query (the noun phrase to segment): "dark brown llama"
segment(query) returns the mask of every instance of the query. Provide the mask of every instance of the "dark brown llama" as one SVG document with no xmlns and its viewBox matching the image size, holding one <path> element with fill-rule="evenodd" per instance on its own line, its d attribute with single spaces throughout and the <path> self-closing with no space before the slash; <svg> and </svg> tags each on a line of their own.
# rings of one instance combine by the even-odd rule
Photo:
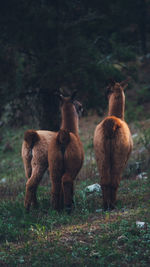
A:
<svg viewBox="0 0 150 267">
<path fill-rule="evenodd" d="M 100 184 L 102 188 L 103 200 L 103 205 L 105 210 L 115 208 L 117 193 L 123 170 L 125 167 L 131 153 L 133 145 L 131 134 L 127 124 L 124 120 L 125 99 L 124 90 L 128 83 L 124 82 L 118 83 L 112 82 L 108 88 L 108 92 L 109 106 L 108 115 L 102 122 L 98 124 L 95 130 L 94 137 L 94 147 L 97 164 L 100 175 Z"/>
<path fill-rule="evenodd" d="M 35 207 L 37 207 L 37 201 L 36 194 L 37 188 L 44 174 L 48 167 L 48 146 L 52 137 L 55 133 L 51 131 L 38 130 L 40 131 L 33 130 L 29 130 L 25 132 L 24 136 L 24 140 L 22 146 L 22 157 L 24 165 L 25 173 L 27 180 L 26 187 L 26 191 L 24 204 L 27 211 L 29 211 L 31 204 Z"/>
<path fill-rule="evenodd" d="M 81 106 L 79 102 L 74 100 L 75 98 L 75 93 L 73 93 L 72 96 L 66 97 L 60 94 L 61 104 L 61 109 L 62 121 L 60 129 L 52 138 L 49 145 L 48 152 L 48 158 L 50 177 L 52 186 L 51 195 L 52 201 L 52 205 L 54 209 L 59 211 L 65 207 L 66 210 L 69 214 L 71 211 L 73 200 L 73 190 L 74 192 L 73 185 L 74 181 L 82 166 L 84 158 L 84 154 L 83 147 L 78 134 L 78 111 Z"/>
</svg>

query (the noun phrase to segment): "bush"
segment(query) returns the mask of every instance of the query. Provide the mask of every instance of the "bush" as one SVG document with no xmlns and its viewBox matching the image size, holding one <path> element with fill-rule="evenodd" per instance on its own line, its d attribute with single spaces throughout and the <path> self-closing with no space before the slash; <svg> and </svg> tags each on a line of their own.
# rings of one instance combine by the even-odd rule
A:
<svg viewBox="0 0 150 267">
<path fill-rule="evenodd" d="M 132 48 L 131 47 L 117 46 L 116 44 L 114 51 L 114 57 L 120 61 L 127 62 L 132 61 L 136 59 L 136 54 L 134 53 Z"/>
</svg>

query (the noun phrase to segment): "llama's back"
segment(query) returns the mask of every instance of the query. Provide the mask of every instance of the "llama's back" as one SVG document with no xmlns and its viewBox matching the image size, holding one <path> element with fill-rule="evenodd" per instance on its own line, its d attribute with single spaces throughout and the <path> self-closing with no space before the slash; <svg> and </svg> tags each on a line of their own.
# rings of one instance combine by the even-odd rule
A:
<svg viewBox="0 0 150 267">
<path fill-rule="evenodd" d="M 96 128 L 94 136 L 94 146 L 96 158 L 98 165 L 98 166 L 102 181 L 101 181 L 103 184 L 103 178 L 105 181 L 105 185 L 106 183 L 106 178 L 108 183 L 113 182 L 118 183 L 123 170 L 127 162 L 131 152 L 133 146 L 130 131 L 127 124 L 125 122 L 118 118 L 114 116 L 110 116 L 110 117 L 105 118 Z M 114 177 L 118 177 L 116 178 L 114 180 Z"/>
<path fill-rule="evenodd" d="M 81 167 L 83 163 L 84 155 L 82 143 L 80 141 L 79 137 L 72 133 L 65 130 L 60 130 L 52 139 L 49 146 L 48 161 L 49 163 L 50 173 L 55 173 L 61 174 L 65 172 L 70 174 L 74 179 L 81 168 Z"/>
</svg>

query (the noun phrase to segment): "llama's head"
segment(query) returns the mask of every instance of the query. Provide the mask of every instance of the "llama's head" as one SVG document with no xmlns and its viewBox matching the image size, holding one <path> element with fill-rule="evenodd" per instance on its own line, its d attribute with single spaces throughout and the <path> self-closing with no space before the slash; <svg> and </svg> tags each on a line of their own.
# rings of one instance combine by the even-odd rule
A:
<svg viewBox="0 0 150 267">
<path fill-rule="evenodd" d="M 71 95 L 64 96 L 63 94 L 59 94 L 60 103 L 61 107 L 61 109 L 65 110 L 67 113 L 71 112 L 71 113 L 73 112 L 80 117 L 83 111 L 83 109 L 82 105 L 79 101 L 75 100 L 77 92 L 78 91 L 74 91 Z"/>
<path fill-rule="evenodd" d="M 71 95 L 64 96 L 63 94 L 59 94 L 60 103 L 61 107 L 61 112 L 62 118 L 61 129 L 65 129 L 69 131 L 75 133 L 73 134 L 78 134 L 78 119 L 81 114 L 82 110 L 82 105 L 79 101 L 75 100 L 76 94 L 78 92 L 74 91 Z"/>
<path fill-rule="evenodd" d="M 113 95 L 117 96 L 115 97 L 124 96 L 124 91 L 125 89 L 128 85 L 127 80 L 123 81 L 119 83 L 120 82 L 116 82 L 113 80 L 111 80 L 107 88 L 106 87 L 106 92 L 109 99 L 112 95 Z"/>
<path fill-rule="evenodd" d="M 124 89 L 128 86 L 127 81 L 128 80 L 123 81 L 119 83 L 112 80 L 107 88 L 107 93 L 109 104 L 108 115 L 111 116 L 116 116 L 124 120 L 124 114 L 125 102 L 125 98 Z"/>
</svg>

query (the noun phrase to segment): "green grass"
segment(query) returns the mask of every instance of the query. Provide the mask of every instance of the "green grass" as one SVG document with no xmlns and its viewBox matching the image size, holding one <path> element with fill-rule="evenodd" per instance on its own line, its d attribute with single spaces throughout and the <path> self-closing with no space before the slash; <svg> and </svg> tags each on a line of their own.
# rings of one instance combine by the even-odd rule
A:
<svg viewBox="0 0 150 267">
<path fill-rule="evenodd" d="M 96 213 L 95 208 L 101 208 L 97 205 L 93 206 L 93 210 L 91 210 L 88 203 L 85 210 L 84 204 L 80 203 L 81 199 L 78 199 L 78 205 L 70 217 L 64 213 L 59 214 L 51 209 L 48 197 L 43 199 L 38 211 L 33 211 L 29 214 L 25 213 L 23 207 L 23 201 L 6 202 L 2 202 L 0 208 L 1 217 L 0 226 L 0 235 L 1 244 L 0 261 L 11 266 L 43 266 L 43 263 L 49 266 L 73 266 L 77 264 L 81 266 L 90 266 L 94 263 L 94 266 L 147 266 L 150 260 L 150 213 L 149 215 L 150 202 L 148 198 L 148 189 L 149 183 L 134 183 L 137 189 L 142 188 L 143 194 L 139 200 L 135 194 L 135 190 L 130 192 L 130 202 L 124 203 L 124 197 L 128 195 L 126 191 L 130 184 L 122 181 L 119 194 L 118 210 L 111 212 L 102 212 Z M 140 228 L 136 226 L 136 221 L 145 221 L 144 227 Z M 85 202 L 92 202 L 85 195 Z M 134 202 L 133 206 L 130 204 Z"/>
<path fill-rule="evenodd" d="M 149 196 L 150 178 L 143 180 L 135 179 L 134 173 L 128 175 L 128 179 L 123 179 L 120 185 L 118 193 L 118 200 L 116 210 L 109 212 L 102 211 L 102 198 L 99 193 L 87 194 L 85 190 L 86 186 L 100 181 L 97 172 L 96 165 L 93 158 L 93 148 L 91 143 L 85 144 L 86 158 L 83 168 L 75 185 L 75 208 L 70 216 L 64 212 L 58 213 L 51 208 L 50 197 L 50 184 L 48 179 L 39 186 L 38 192 L 39 210 L 32 209 L 28 215 L 25 211 L 23 205 L 25 189 L 25 177 L 22 163 L 20 155 L 21 145 L 24 129 L 9 129 L 9 131 L 3 129 L 2 139 L 0 145 L 0 166 L 1 170 L 0 179 L 0 266 L 8 266 L 12 267 L 17 266 L 81 266 L 148 266 L 150 262 L 150 200 Z M 135 224 L 138 220 L 146 223 L 143 227 L 139 227 Z M 5 148 L 9 139 L 11 146 L 11 150 Z"/>
</svg>

